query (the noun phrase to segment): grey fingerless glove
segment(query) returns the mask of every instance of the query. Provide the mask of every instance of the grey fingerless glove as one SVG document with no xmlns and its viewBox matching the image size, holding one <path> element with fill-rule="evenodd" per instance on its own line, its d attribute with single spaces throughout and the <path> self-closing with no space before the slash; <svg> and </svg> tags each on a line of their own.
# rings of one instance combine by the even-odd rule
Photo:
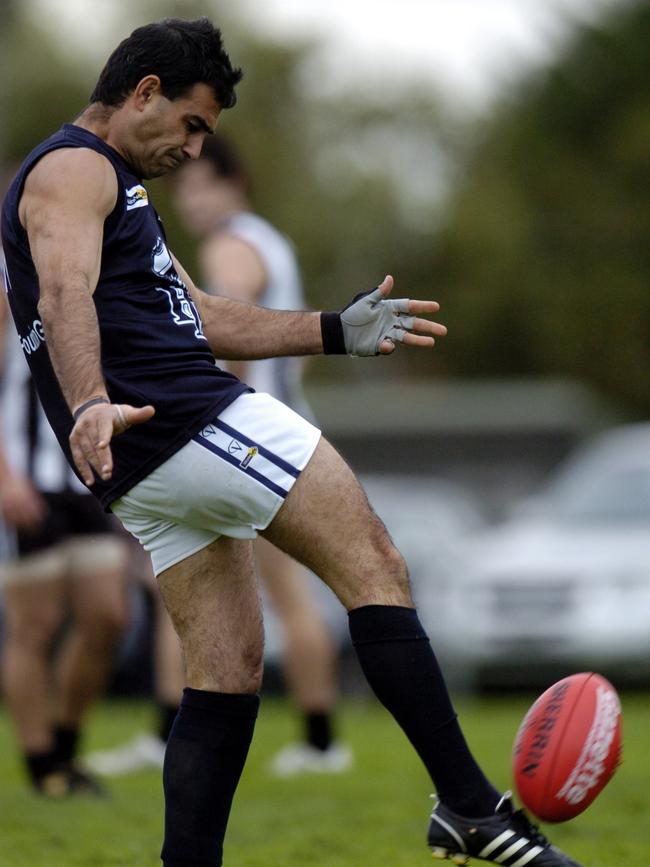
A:
<svg viewBox="0 0 650 867">
<path fill-rule="evenodd" d="M 324 354 L 347 354 L 355 356 L 371 356 L 379 354 L 380 343 L 385 339 L 402 342 L 406 332 L 414 326 L 414 317 L 408 314 L 409 299 L 384 299 L 378 287 L 356 296 L 342 311 L 335 313 L 327 312 L 321 314 L 321 330 Z"/>
</svg>

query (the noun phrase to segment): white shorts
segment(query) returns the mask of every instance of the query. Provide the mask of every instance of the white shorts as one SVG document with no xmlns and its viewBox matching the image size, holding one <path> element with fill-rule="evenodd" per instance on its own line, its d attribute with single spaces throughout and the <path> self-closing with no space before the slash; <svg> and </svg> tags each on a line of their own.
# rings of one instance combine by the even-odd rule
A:
<svg viewBox="0 0 650 867">
<path fill-rule="evenodd" d="M 0 586 L 24 585 L 68 579 L 78 579 L 101 572 L 117 571 L 125 568 L 127 559 L 126 540 L 115 534 L 106 534 L 93 537 L 87 535 L 71 537 L 44 550 L 31 553 L 19 558 L 3 560 L 0 564 Z"/>
<path fill-rule="evenodd" d="M 243 539 L 252 539 L 271 523 L 293 485 L 313 454 L 320 437 L 318 429 L 276 399 L 265 393 L 247 393 L 240 396 L 188 443 L 127 493 L 111 505 L 112 511 L 150 554 L 156 575 L 210 544 L 222 535 Z"/>
</svg>

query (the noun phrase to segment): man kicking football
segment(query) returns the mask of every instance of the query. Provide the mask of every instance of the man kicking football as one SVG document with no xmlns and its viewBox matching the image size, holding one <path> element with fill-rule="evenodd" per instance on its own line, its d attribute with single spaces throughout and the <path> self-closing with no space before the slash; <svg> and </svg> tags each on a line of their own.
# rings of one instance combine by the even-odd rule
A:
<svg viewBox="0 0 650 867">
<path fill-rule="evenodd" d="M 369 684 L 406 733 L 429 773 L 440 798 L 429 828 L 429 842 L 438 857 L 469 855 L 512 867 L 576 867 L 576 863 L 551 845 L 487 780 L 466 745 L 435 657 L 412 603 L 406 566 L 348 466 L 314 426 L 272 397 L 255 391 L 215 365 L 215 360 L 332 353 L 366 356 L 392 353 L 398 343 L 428 349 L 446 328 L 421 316 L 438 311 L 435 301 L 390 300 L 391 277 L 338 313 L 289 312 L 265 309 L 198 291 L 173 255 L 142 179 L 157 177 L 200 153 L 204 137 L 215 130 L 220 113 L 235 104 L 234 88 L 242 76 L 223 49 L 220 32 L 209 22 L 172 19 L 139 28 L 112 53 L 91 96 L 91 105 L 27 156 L 5 200 L 2 222 L 10 304 L 48 418 L 86 485 L 150 551 L 163 596 L 183 645 L 188 683 L 167 747 L 164 770 L 166 813 L 162 858 L 166 867 L 213 867 L 222 863 L 223 842 L 231 804 L 252 738 L 262 674 L 262 627 L 251 542 L 259 534 L 319 575 L 331 587 L 349 613 L 350 634 Z"/>
</svg>

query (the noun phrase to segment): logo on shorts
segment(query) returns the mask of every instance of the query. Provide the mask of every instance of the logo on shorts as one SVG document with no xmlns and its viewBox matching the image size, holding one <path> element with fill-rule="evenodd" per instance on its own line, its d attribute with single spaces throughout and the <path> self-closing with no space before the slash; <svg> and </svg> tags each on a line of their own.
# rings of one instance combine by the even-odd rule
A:
<svg viewBox="0 0 650 867">
<path fill-rule="evenodd" d="M 248 447 L 244 456 L 239 463 L 240 468 L 246 469 L 255 456 L 258 454 L 258 447 Z M 229 454 L 239 457 L 239 453 L 244 452 L 244 446 L 236 440 L 232 439 L 229 444 L 228 449 Z"/>
<path fill-rule="evenodd" d="M 208 438 L 215 435 L 217 431 L 213 425 L 209 424 L 201 430 L 201 436 Z"/>
<path fill-rule="evenodd" d="M 244 469 L 248 466 L 255 456 L 257 455 L 258 451 L 257 447 L 249 447 L 246 455 L 240 463 L 240 467 Z"/>
<path fill-rule="evenodd" d="M 243 451 L 243 446 L 237 441 L 233 439 L 228 446 L 228 450 L 229 454 L 234 455 L 239 452 Z"/>
</svg>

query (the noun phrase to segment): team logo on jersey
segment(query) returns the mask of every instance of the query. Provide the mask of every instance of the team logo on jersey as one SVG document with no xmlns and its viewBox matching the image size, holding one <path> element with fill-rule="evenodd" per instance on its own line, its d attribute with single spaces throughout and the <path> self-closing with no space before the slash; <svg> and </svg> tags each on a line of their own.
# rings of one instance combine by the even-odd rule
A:
<svg viewBox="0 0 650 867">
<path fill-rule="evenodd" d="M 152 251 L 152 270 L 159 276 L 164 276 L 172 268 L 173 262 L 168 249 L 163 239 L 159 236 L 157 238 Z"/>
<path fill-rule="evenodd" d="M 129 211 L 134 209 L 148 206 L 149 203 L 147 191 L 142 185 L 137 185 L 125 190 L 127 206 L 125 210 Z"/>
<path fill-rule="evenodd" d="M 35 319 L 28 334 L 24 335 L 20 335 L 20 341 L 22 348 L 26 355 L 31 355 L 44 343 L 46 339 L 42 323 L 39 319 Z"/>
<path fill-rule="evenodd" d="M 198 311 L 185 285 L 175 271 L 172 257 L 163 239 L 158 236 L 152 250 L 151 256 L 152 270 L 159 277 L 164 277 L 167 282 L 166 286 L 155 287 L 156 291 L 164 293 L 168 300 L 171 315 L 174 323 L 179 326 L 189 326 L 193 328 L 195 337 L 202 340 L 206 340 L 202 330 L 202 325 Z"/>
</svg>

